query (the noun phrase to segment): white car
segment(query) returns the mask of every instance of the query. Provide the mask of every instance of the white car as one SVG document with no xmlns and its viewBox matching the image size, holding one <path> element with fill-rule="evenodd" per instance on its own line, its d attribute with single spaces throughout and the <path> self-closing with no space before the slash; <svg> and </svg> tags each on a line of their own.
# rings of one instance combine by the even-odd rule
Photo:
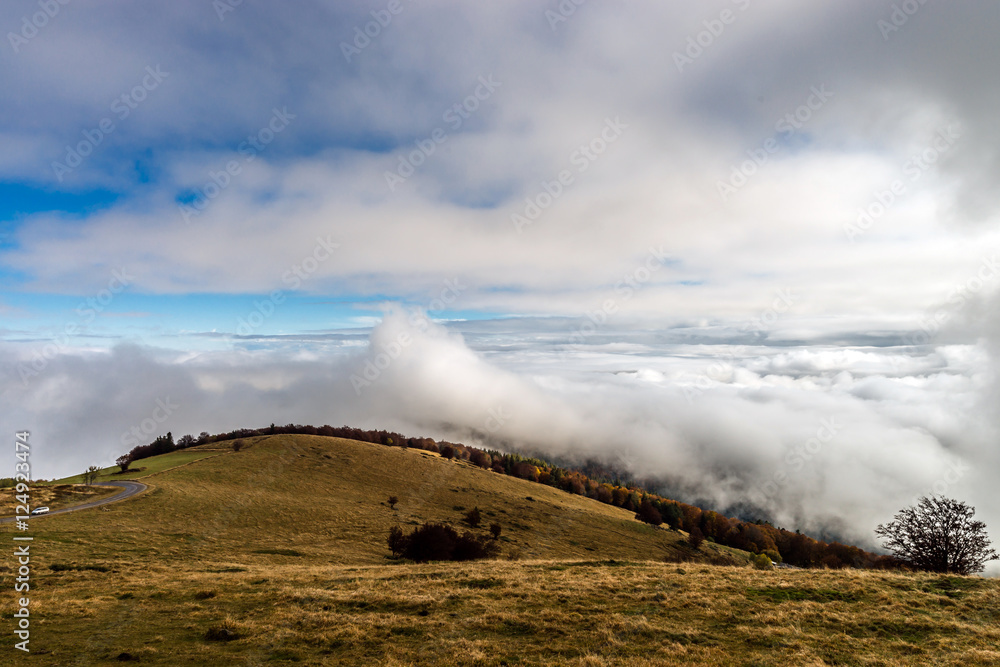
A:
<svg viewBox="0 0 1000 667">
<path fill-rule="evenodd" d="M 50 511 L 48 507 L 38 507 L 31 511 L 31 515 L 39 515 L 47 513 Z"/>
</svg>

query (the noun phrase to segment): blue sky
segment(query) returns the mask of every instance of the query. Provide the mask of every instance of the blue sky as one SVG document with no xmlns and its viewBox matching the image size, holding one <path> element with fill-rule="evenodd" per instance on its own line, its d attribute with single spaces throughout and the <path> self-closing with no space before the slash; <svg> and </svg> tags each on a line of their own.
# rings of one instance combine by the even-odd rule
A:
<svg viewBox="0 0 1000 667">
<path fill-rule="evenodd" d="M 558 21 L 559 2 L 405 2 L 389 22 L 373 23 L 383 4 L 312 0 L 289 6 L 245 2 L 219 14 L 212 3 L 190 0 L 124 9 L 110 2 L 66 4 L 39 29 L 22 34 L 38 3 L 16 0 L 1 7 L 0 85 L 0 329 L 2 428 L 36 428 L 52 454 L 38 474 L 62 474 L 115 459 L 119 437 L 168 392 L 186 405 L 163 429 L 197 432 L 281 421 L 350 423 L 576 456 L 601 455 L 651 472 L 679 491 L 723 508 L 750 502 L 787 523 L 870 535 L 869 528 L 958 462 L 975 471 L 995 469 L 996 317 L 1000 135 L 996 122 L 999 8 L 974 2 L 926 3 L 892 30 L 893 2 L 585 3 Z M 749 499 L 824 419 L 844 418 L 844 441 L 830 444 L 775 497 Z M 967 472 L 963 486 L 1000 521 L 1000 500 L 979 472 Z M 482 426 L 498 405 L 517 415 L 494 432 Z M 366 370 L 379 378 L 360 389 L 352 378 Z M 726 10 L 733 19 L 720 30 L 714 21 Z"/>
</svg>

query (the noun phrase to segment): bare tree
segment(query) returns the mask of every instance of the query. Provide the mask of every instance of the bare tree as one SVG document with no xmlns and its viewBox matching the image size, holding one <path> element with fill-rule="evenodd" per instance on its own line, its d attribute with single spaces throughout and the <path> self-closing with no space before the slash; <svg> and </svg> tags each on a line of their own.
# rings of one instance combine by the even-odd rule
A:
<svg viewBox="0 0 1000 667">
<path fill-rule="evenodd" d="M 96 465 L 91 465 L 83 474 L 82 476 L 84 484 L 89 486 L 93 484 L 97 479 L 99 475 L 100 470 Z"/>
<path fill-rule="evenodd" d="M 875 534 L 885 540 L 883 546 L 904 562 L 922 570 L 945 573 L 968 574 L 982 571 L 987 561 L 1000 559 L 1000 555 L 993 550 L 983 522 L 973 520 L 975 509 L 963 502 L 943 497 L 920 497 L 916 507 L 909 507 L 900 511 L 889 524 L 877 526 Z"/>
</svg>

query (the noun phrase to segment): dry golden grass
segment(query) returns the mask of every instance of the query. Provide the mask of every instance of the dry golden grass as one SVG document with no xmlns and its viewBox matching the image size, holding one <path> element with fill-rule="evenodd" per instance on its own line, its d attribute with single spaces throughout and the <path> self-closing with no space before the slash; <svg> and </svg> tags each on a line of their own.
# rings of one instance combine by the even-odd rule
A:
<svg viewBox="0 0 1000 667">
<path fill-rule="evenodd" d="M 56 510 L 74 506 L 116 494 L 121 492 L 121 488 L 102 486 L 88 486 L 81 484 L 63 484 L 51 486 L 30 486 L 29 495 L 31 509 L 47 505 L 51 510 Z M 15 516 L 16 488 L 0 489 L 0 517 L 6 517 Z"/>
<path fill-rule="evenodd" d="M 651 665 L 674 664 L 741 665 L 950 665 L 1000 665 L 1000 581 L 975 578 L 851 571 L 758 571 L 747 567 L 663 563 L 662 558 L 692 557 L 680 534 L 639 524 L 624 510 L 424 453 L 321 437 L 275 436 L 250 439 L 244 451 L 207 458 L 145 479 L 153 488 L 138 498 L 113 505 L 108 513 L 91 510 L 52 517 L 32 526 L 32 655 L 24 661 L 40 665 L 103 664 L 125 654 L 151 665 L 343 664 L 348 665 Z M 522 552 L 525 560 L 415 565 L 389 561 L 385 540 L 389 527 L 439 519 L 457 525 L 465 509 L 475 507 L 504 526 L 503 550 Z M 745 554 L 705 544 L 705 548 L 745 563 Z M 3 563 L 4 585 L 12 588 L 8 563 Z M 390 494 L 400 497 L 395 511 L 385 502 Z"/>
<path fill-rule="evenodd" d="M 32 660 L 38 664 L 67 665 L 80 654 L 91 665 L 128 653 L 152 665 L 281 663 L 367 665 L 485 665 L 546 664 L 569 665 L 773 665 L 779 662 L 796 665 L 994 665 L 1000 663 L 1000 582 L 987 579 L 856 571 L 758 571 L 751 568 L 638 562 L 545 561 L 376 566 L 250 565 L 237 572 L 210 563 L 120 569 L 112 581 L 97 572 L 75 571 L 44 575 L 35 596 L 37 650 L 51 651 Z M 238 637 L 228 642 L 206 640 L 206 633 L 224 628 Z"/>
<path fill-rule="evenodd" d="M 492 521 L 503 525 L 501 540 L 504 555 L 519 551 L 526 558 L 612 558 L 641 560 L 691 556 L 683 534 L 639 523 L 629 511 L 427 453 L 327 437 L 282 435 L 249 439 L 243 451 L 223 453 L 140 479 L 152 488 L 137 498 L 110 506 L 111 512 L 92 511 L 51 517 L 38 527 L 53 542 L 56 557 L 65 561 L 100 558 L 156 564 L 167 555 L 184 553 L 190 558 L 219 561 L 233 558 L 241 563 L 284 563 L 289 557 L 260 551 L 295 551 L 308 562 L 331 564 L 382 564 L 389 556 L 385 538 L 393 524 L 409 528 L 428 520 L 459 524 L 466 510 L 478 505 L 483 515 L 483 533 Z M 745 553 L 708 543 L 695 558 L 711 555 L 745 563 Z M 394 510 L 387 505 L 390 494 L 400 498 Z"/>
</svg>

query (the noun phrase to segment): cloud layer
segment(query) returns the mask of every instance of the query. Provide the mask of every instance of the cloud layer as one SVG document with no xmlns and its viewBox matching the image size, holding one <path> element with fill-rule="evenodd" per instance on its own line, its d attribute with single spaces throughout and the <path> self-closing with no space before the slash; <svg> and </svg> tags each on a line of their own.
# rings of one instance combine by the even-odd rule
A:
<svg viewBox="0 0 1000 667">
<path fill-rule="evenodd" d="M 670 493 L 721 507 L 766 512 L 780 523 L 869 543 L 872 527 L 918 495 L 944 489 L 974 503 L 996 530 L 1000 504 L 988 476 L 997 469 L 998 195 L 999 7 L 982 3 L 725 1 L 678 5 L 651 2 L 466 4 L 442 0 L 390 3 L 299 2 L 294 6 L 182 1 L 121 9 L 117 3 L 60 4 L 56 14 L 37 20 L 37 2 L 9 2 L 0 7 L 0 25 L 8 27 L 0 83 L 8 93 L 0 107 L 0 339 L 2 428 L 37 431 L 41 476 L 63 475 L 115 458 L 133 438 L 285 422 L 348 424 L 526 448 L 568 458 L 604 457 L 654 478 Z M 414 305 L 444 324 L 410 316 Z"/>
<path fill-rule="evenodd" d="M 322 355 L 276 349 L 254 352 L 209 353 L 185 359 L 128 346 L 89 355 L 59 357 L 28 383 L 26 391 L 3 395 L 5 427 L 32 423 L 40 474 L 70 474 L 94 462 L 106 463 L 133 445 L 170 430 L 176 434 L 293 422 L 383 428 L 505 449 L 514 448 L 579 462 L 592 458 L 608 461 L 680 498 L 731 511 L 756 512 L 786 526 L 872 546 L 872 527 L 923 493 L 951 493 L 975 503 L 989 524 L 998 525 L 990 472 L 996 466 L 995 425 L 977 402 L 994 387 L 986 350 L 977 345 L 872 348 L 656 343 L 616 331 L 613 344 L 557 338 L 546 345 L 518 345 L 528 331 L 469 335 L 481 344 L 416 315 L 394 308 L 373 331 L 367 348 L 332 346 Z"/>
</svg>

